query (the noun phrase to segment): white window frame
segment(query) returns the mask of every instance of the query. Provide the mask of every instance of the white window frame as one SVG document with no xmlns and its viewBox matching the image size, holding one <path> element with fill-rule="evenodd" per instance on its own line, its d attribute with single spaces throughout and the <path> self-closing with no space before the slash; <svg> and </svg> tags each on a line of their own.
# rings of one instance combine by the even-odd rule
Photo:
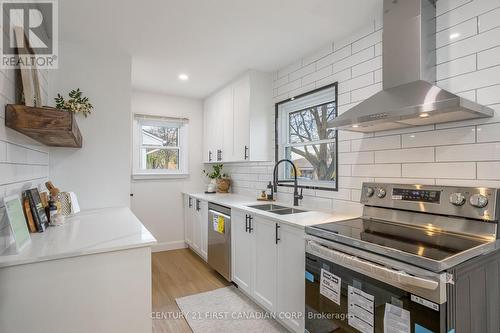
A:
<svg viewBox="0 0 500 333">
<path fill-rule="evenodd" d="M 323 143 L 335 143 L 337 147 L 335 151 L 337 160 L 338 160 L 338 135 L 331 139 L 319 140 L 306 142 L 292 143 L 290 141 L 289 124 L 290 114 L 299 111 L 307 109 L 308 108 L 289 110 L 280 110 L 278 105 L 277 114 L 277 125 L 276 129 L 278 130 L 277 137 L 277 155 L 279 160 L 286 158 L 286 149 L 293 147 L 301 147 L 311 145 L 315 145 Z M 337 161 L 336 176 L 335 181 L 324 181 L 299 179 L 298 185 L 303 188 L 309 188 L 319 190 L 338 191 L 338 163 Z M 286 171 L 290 164 L 282 164 L 278 171 L 280 180 L 290 181 L 294 179 L 288 176 Z M 279 184 L 286 186 L 291 185 L 289 184 L 283 184 Z M 335 97 L 332 101 L 328 101 L 335 103 Z M 318 104 L 321 105 L 329 102 Z"/>
<path fill-rule="evenodd" d="M 133 118 L 133 157 L 132 177 L 134 180 L 147 179 L 180 178 L 185 178 L 189 176 L 188 167 L 188 120 L 183 118 L 173 118 L 135 114 Z M 178 146 L 162 147 L 159 149 L 170 150 L 179 150 L 178 165 L 178 169 L 174 170 L 168 169 L 153 169 L 149 170 L 141 167 L 142 159 L 141 149 L 146 148 L 157 148 L 159 147 L 143 145 L 142 138 L 143 140 L 142 129 L 143 125 L 157 126 L 174 127 L 178 127 Z"/>
</svg>

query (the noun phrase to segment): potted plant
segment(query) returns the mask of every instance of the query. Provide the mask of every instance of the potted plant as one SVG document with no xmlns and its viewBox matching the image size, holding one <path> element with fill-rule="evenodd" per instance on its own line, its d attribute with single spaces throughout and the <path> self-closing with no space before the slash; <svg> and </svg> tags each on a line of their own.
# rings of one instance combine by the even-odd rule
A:
<svg viewBox="0 0 500 333">
<path fill-rule="evenodd" d="M 212 167 L 212 171 L 209 172 L 203 169 L 203 173 L 210 179 L 210 182 L 207 189 L 207 193 L 215 193 L 216 191 L 220 193 L 227 193 L 229 189 L 230 184 L 230 180 L 228 175 L 224 174 L 222 170 L 223 168 L 223 164 L 214 164 Z"/>
</svg>

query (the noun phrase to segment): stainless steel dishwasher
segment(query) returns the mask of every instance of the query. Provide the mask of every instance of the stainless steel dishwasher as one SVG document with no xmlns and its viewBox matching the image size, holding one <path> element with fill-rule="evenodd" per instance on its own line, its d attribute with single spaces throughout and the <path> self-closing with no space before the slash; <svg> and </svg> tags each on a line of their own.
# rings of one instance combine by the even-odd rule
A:
<svg viewBox="0 0 500 333">
<path fill-rule="evenodd" d="M 231 281 L 231 209 L 223 206 L 212 203 L 208 203 L 208 264 L 225 278 L 229 281 Z"/>
</svg>

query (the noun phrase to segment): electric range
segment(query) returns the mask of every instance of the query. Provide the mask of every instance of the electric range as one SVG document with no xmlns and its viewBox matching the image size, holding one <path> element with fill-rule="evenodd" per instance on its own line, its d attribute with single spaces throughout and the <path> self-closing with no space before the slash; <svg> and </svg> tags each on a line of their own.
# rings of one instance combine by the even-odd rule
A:
<svg viewBox="0 0 500 333">
<path fill-rule="evenodd" d="M 500 193 L 498 189 L 484 188 L 365 183 L 362 189 L 361 202 L 364 206 L 362 217 L 339 222 L 306 227 L 306 328 L 310 333 L 331 332 L 386 332 L 388 322 L 399 325 L 402 330 L 394 332 L 432 332 L 447 333 L 460 326 L 462 318 L 457 318 L 457 312 L 466 313 L 456 306 L 469 309 L 468 318 L 478 318 L 486 314 L 480 305 L 497 304 L 494 310 L 500 311 L 499 294 L 475 298 L 475 305 L 462 297 L 476 287 L 468 285 L 469 290 L 462 290 L 456 281 L 470 281 L 473 272 L 484 270 L 491 263 L 500 263 L 498 231 Z M 497 269 L 496 273 L 492 271 L 489 277 L 490 288 L 500 288 Z M 499 316 L 489 316 L 484 322 L 495 320 L 493 327 L 500 327 Z M 327 314 L 325 319 L 320 314 Z"/>
</svg>

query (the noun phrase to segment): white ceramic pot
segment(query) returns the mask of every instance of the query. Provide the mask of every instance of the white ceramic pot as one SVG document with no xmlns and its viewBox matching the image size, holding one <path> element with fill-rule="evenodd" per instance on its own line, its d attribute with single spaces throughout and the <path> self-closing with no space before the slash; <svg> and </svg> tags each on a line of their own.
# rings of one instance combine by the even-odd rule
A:
<svg viewBox="0 0 500 333">
<path fill-rule="evenodd" d="M 211 179 L 210 183 L 209 183 L 207 188 L 207 192 L 216 192 L 217 186 L 216 179 Z"/>
</svg>

